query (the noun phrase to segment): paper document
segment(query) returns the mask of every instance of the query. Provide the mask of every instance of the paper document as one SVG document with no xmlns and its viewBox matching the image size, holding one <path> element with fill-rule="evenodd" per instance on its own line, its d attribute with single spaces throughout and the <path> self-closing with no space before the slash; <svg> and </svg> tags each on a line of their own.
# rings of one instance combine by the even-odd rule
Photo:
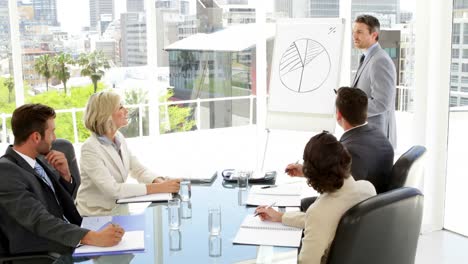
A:
<svg viewBox="0 0 468 264">
<path fill-rule="evenodd" d="M 252 206 L 266 205 L 270 204 L 275 203 L 276 206 L 293 207 L 300 207 L 302 189 L 302 185 L 298 184 L 281 184 L 283 185 L 267 186 L 270 188 L 261 188 L 265 186 L 254 186 L 249 190 L 249 194 L 247 199 L 246 204 Z"/>
<path fill-rule="evenodd" d="M 289 247 L 299 247 L 302 233 L 302 229 L 288 226 L 282 224 L 277 222 L 261 221 L 259 217 L 255 217 L 252 215 L 247 215 L 240 227 L 233 242 L 235 244 L 263 245 Z"/>
<path fill-rule="evenodd" d="M 250 193 L 268 195 L 292 196 L 300 196 L 302 192 L 302 186 L 297 184 L 282 184 L 284 185 L 263 186 L 258 185 L 252 186 L 250 190 L 249 191 Z M 269 188 L 264 188 L 264 187 L 268 187 Z"/>
<path fill-rule="evenodd" d="M 145 249 L 144 244 L 144 231 L 131 231 L 125 233 L 120 243 L 114 246 L 110 247 L 101 247 L 86 245 L 81 246 L 76 249 L 73 256 L 84 256 L 99 255 L 103 255 L 107 253 L 112 253 L 112 252 L 121 254 L 125 252 L 143 251 Z"/>
<path fill-rule="evenodd" d="M 163 202 L 172 199 L 172 194 L 170 193 L 155 193 L 157 194 L 152 194 L 127 198 L 124 198 L 116 200 L 117 205 L 118 204 L 132 203 L 147 202 Z"/>
<path fill-rule="evenodd" d="M 261 194 L 249 193 L 246 203 L 246 205 L 251 206 L 269 205 L 270 204 L 275 203 L 275 206 L 288 207 L 300 207 L 301 200 L 301 196 L 299 195 L 294 196 L 292 195 L 265 195 Z"/>
<path fill-rule="evenodd" d="M 137 215 L 106 216 L 83 217 L 82 226 L 80 227 L 95 231 L 101 230 L 111 224 L 118 224 L 126 231 L 121 241 L 118 245 L 111 247 L 101 247 L 86 245 L 82 245 L 76 249 L 73 255 L 76 256 L 96 256 L 103 255 L 120 254 L 132 252 L 139 252 L 145 250 L 144 243 L 145 217 L 144 213 Z"/>
</svg>

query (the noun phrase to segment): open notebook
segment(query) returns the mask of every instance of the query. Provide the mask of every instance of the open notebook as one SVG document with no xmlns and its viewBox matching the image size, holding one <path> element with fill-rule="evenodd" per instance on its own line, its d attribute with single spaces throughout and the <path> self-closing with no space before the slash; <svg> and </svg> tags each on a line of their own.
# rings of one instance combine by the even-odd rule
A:
<svg viewBox="0 0 468 264">
<path fill-rule="evenodd" d="M 82 245 L 75 249 L 74 255 L 75 257 L 84 256 L 94 256 L 107 255 L 131 253 L 144 252 L 145 248 L 145 238 L 144 234 L 145 224 L 145 215 L 142 214 L 138 215 L 110 216 L 84 217 L 81 226 L 87 229 L 97 231 L 101 230 L 111 223 L 119 224 L 126 231 L 119 244 L 111 247 L 102 247 L 86 245 Z"/>
<path fill-rule="evenodd" d="M 259 217 L 255 217 L 252 215 L 247 215 L 240 227 L 233 241 L 234 244 L 264 245 L 287 247 L 299 247 L 302 233 L 302 229 L 288 226 L 275 222 L 261 221 Z"/>
</svg>

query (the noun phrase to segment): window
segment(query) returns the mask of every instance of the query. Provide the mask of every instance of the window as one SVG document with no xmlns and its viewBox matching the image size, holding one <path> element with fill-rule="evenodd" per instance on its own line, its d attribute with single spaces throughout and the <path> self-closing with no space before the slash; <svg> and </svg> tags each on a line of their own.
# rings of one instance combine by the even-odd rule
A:
<svg viewBox="0 0 468 264">
<path fill-rule="evenodd" d="M 458 98 L 454 96 L 450 96 L 450 107 L 453 107 L 458 105 Z"/>
<path fill-rule="evenodd" d="M 468 44 L 468 23 L 464 23 L 463 26 L 463 42 L 464 44 Z"/>
<path fill-rule="evenodd" d="M 468 59 L 468 49 L 463 49 L 463 53 L 462 58 L 464 59 Z"/>
<path fill-rule="evenodd" d="M 460 24 L 456 23 L 458 24 L 453 24 L 453 29 L 452 40 L 452 44 L 459 44 L 460 42 Z"/>
<path fill-rule="evenodd" d="M 458 91 L 458 86 L 453 86 L 453 84 L 450 88 L 451 91 Z"/>
<path fill-rule="evenodd" d="M 458 49 L 452 49 L 452 58 L 454 59 L 458 59 L 460 55 L 460 50 Z"/>
<path fill-rule="evenodd" d="M 456 75 L 451 75 L 451 82 L 454 83 L 458 83 L 458 76 Z"/>
<path fill-rule="evenodd" d="M 451 66 L 451 71 L 452 73 L 460 71 L 459 70 L 459 64 L 457 63 L 452 63 Z"/>
<path fill-rule="evenodd" d="M 460 99 L 460 106 L 464 106 L 468 105 L 468 98 L 462 97 Z"/>
</svg>

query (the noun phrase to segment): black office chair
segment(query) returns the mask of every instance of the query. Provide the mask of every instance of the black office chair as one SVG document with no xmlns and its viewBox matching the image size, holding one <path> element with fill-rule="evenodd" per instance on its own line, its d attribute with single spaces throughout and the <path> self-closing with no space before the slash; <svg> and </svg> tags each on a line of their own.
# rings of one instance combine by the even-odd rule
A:
<svg viewBox="0 0 468 264">
<path fill-rule="evenodd" d="M 417 245 L 422 220 L 423 206 L 423 196 L 419 190 L 415 188 L 405 187 L 374 196 L 356 205 L 350 209 L 344 214 L 339 223 L 334 240 L 330 248 L 328 258 L 328 264 L 396 264 L 414 264 Z"/>
<path fill-rule="evenodd" d="M 406 152 L 400 156 L 400 157 L 393 166 L 390 180 L 388 186 L 388 191 L 403 187 L 413 187 L 422 190 L 424 170 L 424 155 L 426 151 L 426 147 L 417 145 L 412 147 Z"/>
<path fill-rule="evenodd" d="M 71 195 L 74 200 L 76 197 L 78 188 L 81 183 L 80 173 L 73 144 L 69 141 L 68 140 L 59 138 L 55 140 L 52 144 L 52 149 L 55 150 L 62 152 L 66 156 L 70 172 L 76 184 L 75 192 Z M 46 163 L 47 163 L 43 157 L 39 158 Z"/>
</svg>

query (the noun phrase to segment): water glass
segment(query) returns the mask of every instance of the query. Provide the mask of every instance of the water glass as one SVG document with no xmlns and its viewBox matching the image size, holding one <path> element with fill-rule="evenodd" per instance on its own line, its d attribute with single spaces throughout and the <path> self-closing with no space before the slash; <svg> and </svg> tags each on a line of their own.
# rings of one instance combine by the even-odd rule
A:
<svg viewBox="0 0 468 264">
<path fill-rule="evenodd" d="M 175 198 L 168 201 L 168 207 L 169 213 L 168 211 L 169 221 L 169 225 L 170 229 L 178 229 L 180 226 L 180 199 L 176 198 Z"/>
<path fill-rule="evenodd" d="M 220 257 L 222 254 L 222 239 L 220 235 L 209 235 L 209 241 L 208 239 L 209 247 L 209 256 L 212 257 Z"/>
<path fill-rule="evenodd" d="M 239 189 L 247 189 L 248 185 L 248 182 L 250 173 L 247 171 L 237 171 L 237 180 Z"/>
<path fill-rule="evenodd" d="M 248 196 L 248 190 L 246 189 L 239 189 L 238 192 L 238 205 L 242 206 L 245 205 L 246 205 Z"/>
<path fill-rule="evenodd" d="M 173 230 L 169 230 L 169 245 L 170 251 L 180 251 L 181 249 L 181 234 L 180 230 L 176 229 L 171 229 Z"/>
<path fill-rule="evenodd" d="M 191 182 L 188 180 L 184 180 L 180 182 L 180 196 L 182 201 L 186 201 L 190 200 L 191 194 Z"/>
<path fill-rule="evenodd" d="M 213 206 L 215 207 L 210 207 L 208 211 L 208 225 L 209 233 L 212 235 L 219 235 L 221 231 L 221 210 L 220 206 Z"/>
<path fill-rule="evenodd" d="M 192 206 L 191 201 L 182 201 L 181 204 L 181 218 L 184 219 L 190 219 L 192 216 Z"/>
</svg>

